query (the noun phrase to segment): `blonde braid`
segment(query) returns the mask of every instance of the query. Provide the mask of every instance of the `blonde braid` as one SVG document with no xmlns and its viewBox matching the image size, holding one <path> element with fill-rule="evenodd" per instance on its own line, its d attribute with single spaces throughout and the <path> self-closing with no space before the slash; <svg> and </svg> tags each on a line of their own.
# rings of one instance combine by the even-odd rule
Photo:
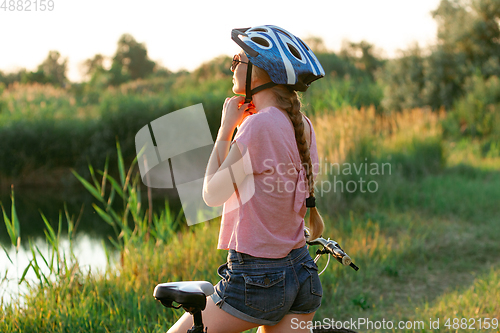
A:
<svg viewBox="0 0 500 333">
<path fill-rule="evenodd" d="M 277 105 L 288 113 L 294 127 L 295 137 L 297 144 L 302 165 L 306 170 L 307 178 L 309 186 L 310 196 L 314 197 L 314 178 L 312 165 L 312 161 L 310 155 L 310 151 L 305 138 L 304 127 L 301 109 L 301 104 L 296 91 L 290 89 L 284 85 L 278 85 L 271 88 L 275 96 Z M 324 222 L 316 207 L 311 207 L 309 213 L 310 239 L 312 240 L 320 237 L 324 229 Z M 252 76 L 255 78 L 259 78 L 266 82 L 270 81 L 269 75 L 261 68 L 254 66 Z"/>
</svg>

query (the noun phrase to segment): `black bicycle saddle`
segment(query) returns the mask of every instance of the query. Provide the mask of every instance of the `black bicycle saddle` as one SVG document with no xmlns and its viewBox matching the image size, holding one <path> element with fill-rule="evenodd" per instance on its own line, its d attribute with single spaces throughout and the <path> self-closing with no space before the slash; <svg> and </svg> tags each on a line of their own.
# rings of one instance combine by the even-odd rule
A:
<svg viewBox="0 0 500 333">
<path fill-rule="evenodd" d="M 173 282 L 158 284 L 154 290 L 153 296 L 162 303 L 165 307 L 177 308 L 172 303 L 174 302 L 185 308 L 196 308 L 202 310 L 204 310 L 206 306 L 206 297 L 212 294 L 214 291 L 213 285 L 209 282 L 205 281 L 183 281 L 181 282 Z"/>
</svg>

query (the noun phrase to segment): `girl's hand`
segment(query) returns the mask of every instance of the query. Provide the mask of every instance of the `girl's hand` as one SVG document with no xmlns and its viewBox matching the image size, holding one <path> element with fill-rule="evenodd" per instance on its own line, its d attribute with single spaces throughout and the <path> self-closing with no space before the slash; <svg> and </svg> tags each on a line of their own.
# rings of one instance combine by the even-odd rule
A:
<svg viewBox="0 0 500 333">
<path fill-rule="evenodd" d="M 221 128 L 232 133 L 236 127 L 240 126 L 244 119 L 248 116 L 256 113 L 255 107 L 252 102 L 248 103 L 244 103 L 244 96 L 235 96 L 230 98 L 226 98 L 223 107 L 221 121 Z"/>
</svg>

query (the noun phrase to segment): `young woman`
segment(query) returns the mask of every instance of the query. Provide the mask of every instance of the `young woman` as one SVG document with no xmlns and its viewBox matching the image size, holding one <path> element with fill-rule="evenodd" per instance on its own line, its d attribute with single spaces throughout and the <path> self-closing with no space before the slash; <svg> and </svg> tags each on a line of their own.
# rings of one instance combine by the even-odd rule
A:
<svg viewBox="0 0 500 333">
<path fill-rule="evenodd" d="M 296 91 L 305 91 L 311 82 L 324 76 L 324 71 L 312 51 L 299 38 L 276 26 L 259 26 L 253 28 L 232 30 L 232 38 L 243 50 L 232 59 L 233 91 L 237 96 L 226 99 L 222 112 L 222 119 L 216 142 L 206 170 L 203 196 L 208 206 L 224 206 L 218 248 L 229 250 L 227 263 L 219 267 L 218 273 L 222 279 L 215 287 L 215 293 L 207 299 L 207 306 L 203 313 L 204 324 L 211 333 L 238 332 L 261 326 L 260 332 L 310 332 L 296 329 L 311 319 L 321 303 L 322 289 L 316 265 L 308 253 L 304 235 L 304 219 L 308 206 L 310 210 L 311 239 L 319 237 L 323 230 L 323 222 L 315 207 L 314 196 L 314 178 L 317 174 L 318 158 L 314 130 L 308 118 L 300 112 L 300 104 Z M 192 316 L 186 313 L 168 332 L 184 333 L 193 325 Z M 235 128 L 239 128 L 235 138 L 231 141 Z"/>
</svg>

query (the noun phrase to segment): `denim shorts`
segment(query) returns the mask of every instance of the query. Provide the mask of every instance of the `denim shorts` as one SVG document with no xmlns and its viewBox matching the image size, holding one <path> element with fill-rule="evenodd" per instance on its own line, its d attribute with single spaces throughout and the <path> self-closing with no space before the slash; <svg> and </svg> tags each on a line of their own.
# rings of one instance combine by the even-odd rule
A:
<svg viewBox="0 0 500 333">
<path fill-rule="evenodd" d="M 305 246 L 301 248 L 292 250 L 286 257 L 278 259 L 260 258 L 237 252 L 233 250 L 229 250 L 227 262 L 218 268 L 218 274 L 222 279 L 215 287 L 215 292 L 210 296 L 217 306 L 228 313 L 238 318 L 261 325 L 275 325 L 287 314 L 305 314 L 314 312 L 321 306 L 322 288 L 318 273 L 318 268 L 309 254 L 308 250 Z"/>
</svg>

